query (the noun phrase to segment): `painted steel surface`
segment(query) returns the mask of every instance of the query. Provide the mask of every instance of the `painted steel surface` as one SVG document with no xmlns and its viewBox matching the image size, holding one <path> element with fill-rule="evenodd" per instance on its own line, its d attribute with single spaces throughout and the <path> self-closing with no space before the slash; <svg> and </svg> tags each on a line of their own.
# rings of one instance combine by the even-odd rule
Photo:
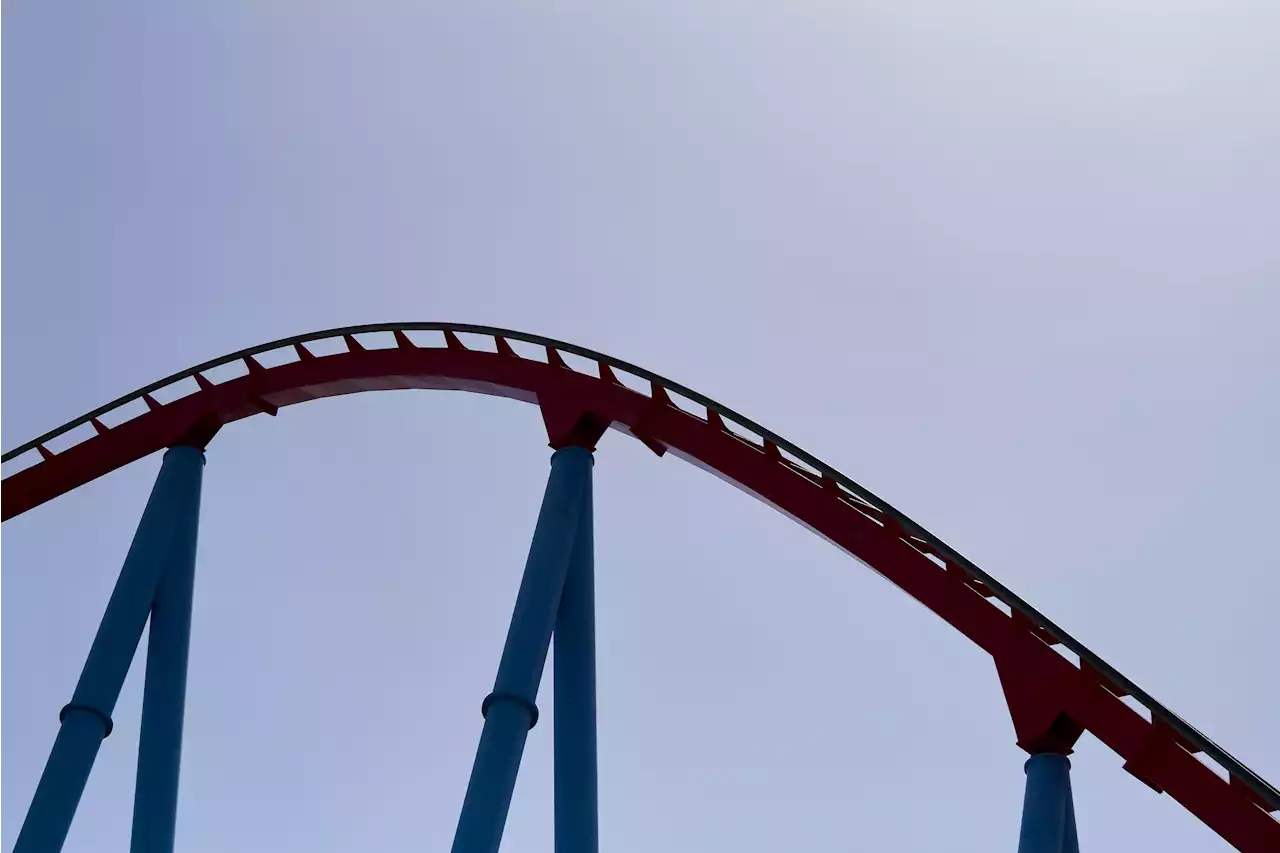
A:
<svg viewBox="0 0 1280 853">
<path fill-rule="evenodd" d="M 573 552 L 584 501 L 590 499 L 591 451 L 581 447 L 566 447 L 553 453 L 551 469 L 493 689 L 482 704 L 485 721 L 452 846 L 453 853 L 498 853 L 528 731 L 538 722 L 536 699 Z"/>
<path fill-rule="evenodd" d="M 3 518 L 10 518 L 146 455 L 176 443 L 210 438 L 224 424 L 312 399 L 364 391 L 418 388 L 458 390 L 514 398 L 541 406 L 553 446 L 574 442 L 574 431 L 603 423 L 639 439 L 660 455 L 669 452 L 709 470 L 768 503 L 869 566 L 937 614 L 995 658 L 1020 744 L 1033 753 L 1050 743 L 1068 749 L 1082 731 L 1090 731 L 1125 760 L 1125 769 L 1158 791 L 1166 792 L 1241 851 L 1280 852 L 1280 824 L 1269 813 L 1280 809 L 1280 797 L 1275 788 L 1130 681 L 1045 616 L 915 522 L 849 478 L 774 433 L 702 395 L 641 368 L 569 343 L 506 330 L 460 324 L 406 323 L 351 327 L 302 335 L 239 351 L 153 383 L 4 454 L 5 462 L 29 455 L 35 464 L 4 479 L 0 491 Z M 44 445 L 87 423 L 95 433 L 55 453 Z M 246 374 L 217 384 L 202 373 L 227 364 L 243 364 Z M 318 356 L 305 345 L 330 338 L 341 342 L 344 351 Z M 161 404 L 154 395 L 180 382 L 192 388 L 188 395 Z M 562 353 L 594 361 L 594 374 L 567 366 Z M 537 345 L 547 360 L 517 353 L 511 342 Z M 442 332 L 439 345 L 424 345 L 409 333 Z M 1200 752 L 1225 769 L 1226 781 L 1195 758 Z M 621 375 L 648 385 L 647 394 L 618 380 Z M 458 335 L 480 336 L 481 346 L 468 348 Z M 1055 652 L 1054 645 L 1078 655 L 1078 664 Z M 1137 701 L 1146 715 L 1120 700 L 1123 695 Z M 386 340 L 382 349 L 371 338 L 380 332 Z M 140 413 L 123 421 L 125 406 Z M 268 356 L 289 362 L 264 366 Z"/>
<path fill-rule="evenodd" d="M 598 853 L 598 803 L 593 508 L 591 476 L 588 472 L 572 553 L 557 614 L 553 642 L 553 716 L 555 853 Z"/>
<path fill-rule="evenodd" d="M 1031 757 L 1025 764 L 1026 784 L 1019 840 L 1018 853 L 1079 853 L 1070 778 L 1070 761 L 1066 756 L 1053 753 L 1040 753 Z"/>
<path fill-rule="evenodd" d="M 131 853 L 173 853 L 174 849 L 194 586 L 200 493 L 196 490 L 172 534 L 164 570 L 152 605 L 149 625 L 131 837 Z M 193 456 L 192 464 L 204 465 L 202 451 L 189 447 L 175 447 L 167 453 Z"/>
<path fill-rule="evenodd" d="M 175 447 L 167 452 L 70 703 L 61 712 L 62 723 L 16 843 L 14 853 L 44 853 L 61 849 L 101 743 L 112 731 L 111 715 L 156 597 L 171 573 L 178 578 L 170 590 L 189 597 L 186 587 L 193 565 L 204 455 L 197 447 Z M 158 755 L 155 749 L 173 745 L 172 735 L 180 736 L 181 700 L 178 694 L 185 685 L 185 647 L 180 671 L 172 650 L 154 677 L 149 660 L 146 696 L 152 710 L 149 726 L 144 723 L 138 783 L 148 785 L 143 798 L 150 816 L 159 817 L 170 803 L 176 804 L 178 755 Z M 161 628 L 169 637 L 184 629 L 182 613 L 169 613 Z M 165 849 L 163 839 L 157 839 L 142 850 Z M 157 679 L 176 679 L 181 675 L 182 683 L 159 684 Z M 172 849 L 172 825 L 169 821 L 168 849 Z"/>
</svg>

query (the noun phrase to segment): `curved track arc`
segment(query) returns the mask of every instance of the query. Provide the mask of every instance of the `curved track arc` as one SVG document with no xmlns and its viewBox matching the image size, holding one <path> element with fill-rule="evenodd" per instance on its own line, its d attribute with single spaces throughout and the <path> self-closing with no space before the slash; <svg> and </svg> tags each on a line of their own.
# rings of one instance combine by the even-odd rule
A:
<svg viewBox="0 0 1280 853">
<path fill-rule="evenodd" d="M 322 396 L 397 388 L 451 388 L 538 402 L 559 398 L 611 409 L 600 413 L 660 451 L 668 449 L 729 479 L 812 529 L 878 571 L 994 655 L 1003 653 L 1005 627 L 975 608 L 975 603 L 997 614 L 1039 645 L 1060 644 L 1080 657 L 1080 669 L 1050 650 L 1058 665 L 1035 653 L 1033 657 L 1063 678 L 1062 664 L 1075 671 L 1083 708 L 1105 696 L 1131 695 L 1152 714 L 1141 744 L 1133 744 L 1137 726 L 1112 707 L 1113 743 L 1093 725 L 1084 724 L 1123 756 L 1146 767 L 1160 730 L 1167 729 L 1166 739 L 1187 751 L 1202 751 L 1228 772 L 1230 789 L 1272 825 L 1252 824 L 1280 848 L 1280 825 L 1264 812 L 1280 810 L 1280 796 L 1274 787 L 1131 682 L 1085 646 L 926 529 L 858 483 L 770 430 L 693 390 L 633 364 L 569 343 L 506 329 L 451 323 L 386 323 L 331 329 L 290 337 L 231 353 L 147 385 L 3 454 L 4 462 L 37 451 L 42 461 L 2 480 L 3 517 L 7 519 L 169 444 L 198 421 L 214 417 L 221 424 Z M 1182 804 L 1238 847 L 1236 832 L 1220 824 L 1249 814 L 1188 801 L 1223 797 L 1208 779 L 1197 779 L 1183 795 L 1168 789 Z M 216 384 L 204 380 L 197 392 L 161 405 L 149 395 L 218 367 L 239 362 L 247 366 L 248 374 Z M 43 445 L 84 424 L 93 424 L 97 434 L 55 455 Z M 149 410 L 111 428 L 98 419 L 142 399 Z M 569 353 L 599 364 L 599 378 L 557 363 L 559 353 Z M 502 345 L 512 340 L 545 348 L 551 363 L 522 357 Z M 293 347 L 299 360 L 264 368 L 254 357 Z M 345 352 L 317 356 L 304 349 L 309 342 L 334 339 L 345 342 Z M 457 334 L 477 335 L 496 340 L 498 352 L 465 348 Z M 649 396 L 610 381 L 615 370 L 651 384 Z M 397 346 L 375 349 L 354 336 L 394 333 Z M 422 346 L 408 339 L 407 332 L 440 332 L 445 346 Z M 705 419 L 662 401 L 673 394 L 707 410 Z M 801 479 L 828 504 L 794 492 Z M 990 597 L 1010 608 L 1009 616 L 985 600 Z M 773 483 L 779 472 L 790 472 L 793 481 Z M 904 571 L 900 564 L 914 559 L 900 544 L 921 559 Z M 739 428 L 731 433 L 716 424 L 725 421 Z M 709 433 L 732 441 L 709 441 Z M 893 545 L 871 542 L 878 535 Z"/>
</svg>

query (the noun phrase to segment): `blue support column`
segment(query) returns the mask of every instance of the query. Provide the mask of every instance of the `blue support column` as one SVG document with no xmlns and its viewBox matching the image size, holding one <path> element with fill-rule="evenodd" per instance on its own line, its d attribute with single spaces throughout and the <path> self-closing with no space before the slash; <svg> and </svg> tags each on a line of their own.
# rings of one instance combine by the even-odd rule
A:
<svg viewBox="0 0 1280 853">
<path fill-rule="evenodd" d="M 1079 853 L 1078 839 L 1074 811 L 1074 806 L 1070 780 L 1068 775 L 1067 784 L 1067 792 L 1064 836 L 1063 853 Z"/>
<path fill-rule="evenodd" d="M 199 492 L 194 495 L 195 506 L 175 522 L 174 533 L 151 611 L 132 826 L 131 853 L 172 853 L 174 846 L 191 621 L 198 526 Z"/>
<path fill-rule="evenodd" d="M 485 721 L 452 847 L 453 853 L 494 853 L 498 850 L 527 733 L 537 721 L 536 697 L 573 549 L 581 507 L 588 496 L 592 458 L 590 450 L 568 446 L 553 453 L 548 482 L 493 689 L 482 705 Z"/>
<path fill-rule="evenodd" d="M 199 448 L 179 447 L 168 450 L 69 705 L 59 714 L 62 724 L 14 848 L 14 853 L 54 853 L 61 849 L 101 742 L 112 730 L 111 714 L 143 631 L 159 583 L 168 564 L 170 546 L 179 530 L 195 529 L 204 459 Z"/>
<path fill-rule="evenodd" d="M 1018 853 L 1078 853 L 1069 775 L 1070 761 L 1063 755 L 1045 752 L 1031 756 L 1026 763 L 1025 768 L 1027 778 L 1019 842 Z"/>
<path fill-rule="evenodd" d="M 596 699 L 593 530 L 591 483 L 589 479 L 577 527 L 577 535 L 558 612 L 554 636 L 554 743 L 555 853 L 598 853 Z"/>
</svg>

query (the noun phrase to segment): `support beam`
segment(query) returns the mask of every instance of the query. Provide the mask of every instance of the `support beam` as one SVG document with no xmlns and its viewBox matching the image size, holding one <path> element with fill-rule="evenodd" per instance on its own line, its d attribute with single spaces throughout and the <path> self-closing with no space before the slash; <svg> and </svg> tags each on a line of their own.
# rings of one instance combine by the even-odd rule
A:
<svg viewBox="0 0 1280 853">
<path fill-rule="evenodd" d="M 577 528 L 577 533 L 557 617 L 554 636 L 554 743 L 555 853 L 598 853 L 596 694 L 592 485 L 588 478 Z"/>
<path fill-rule="evenodd" d="M 1069 775 L 1070 763 L 1065 755 L 1043 752 L 1030 757 L 1024 766 L 1027 778 L 1019 842 L 1018 853 L 1079 853 Z"/>
<path fill-rule="evenodd" d="M 176 521 L 173 539 L 151 611 L 131 839 L 131 853 L 173 853 L 176 821 L 198 526 L 198 492 L 193 510 Z"/>
<path fill-rule="evenodd" d="M 1067 782 L 1067 790 L 1063 853 L 1079 853 L 1079 849 L 1072 791 L 1069 778 Z"/>
<path fill-rule="evenodd" d="M 169 564 L 171 548 L 181 530 L 195 531 L 204 460 L 201 449 L 177 446 L 167 452 L 71 700 L 60 713 L 61 726 L 16 843 L 13 853 L 55 853 L 61 849 L 102 740 L 112 731 L 111 714 L 139 642 L 159 584 Z"/>
<path fill-rule="evenodd" d="M 452 847 L 453 853 L 494 853 L 498 850 L 527 733 L 537 723 L 536 697 L 573 549 L 580 512 L 588 493 L 593 454 L 585 448 L 572 446 L 559 449 L 552 455 L 551 470 L 493 690 L 481 705 L 485 721 Z"/>
</svg>

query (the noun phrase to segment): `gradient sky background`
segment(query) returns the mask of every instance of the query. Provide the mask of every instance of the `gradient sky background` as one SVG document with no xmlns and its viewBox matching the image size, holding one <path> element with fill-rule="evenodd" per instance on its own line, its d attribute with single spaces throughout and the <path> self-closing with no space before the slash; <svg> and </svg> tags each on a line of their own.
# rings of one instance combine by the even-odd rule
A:
<svg viewBox="0 0 1280 853">
<path fill-rule="evenodd" d="M 3 442 L 6 449 L 146 382 L 241 346 L 324 327 L 389 320 L 449 320 L 507 326 L 575 341 L 662 372 L 756 418 L 880 493 L 991 572 L 1271 781 L 1280 780 L 1276 527 L 1280 421 L 1280 4 L 1270 1 L 608 3 L 14 2 L 3 7 L 4 201 Z M 178 840 L 182 851 L 444 850 L 453 831 L 548 466 L 537 410 L 519 403 L 429 391 L 326 400 L 228 427 L 211 447 L 205 479 Z M 611 433 L 596 464 L 602 850 L 1012 851 L 1021 803 L 1022 764 L 991 660 L 901 592 L 788 520 L 704 473 Z M 11 847 L 157 468 L 151 457 L 4 525 L 2 845 Z M 1082 850 L 1220 851 L 1227 845 L 1177 805 L 1128 777 L 1116 756 L 1085 735 L 1073 769 Z M 67 851 L 126 848 L 142 669 L 138 658 L 72 829 Z M 506 832 L 505 851 L 551 849 L 551 725 L 532 733 Z"/>
</svg>

